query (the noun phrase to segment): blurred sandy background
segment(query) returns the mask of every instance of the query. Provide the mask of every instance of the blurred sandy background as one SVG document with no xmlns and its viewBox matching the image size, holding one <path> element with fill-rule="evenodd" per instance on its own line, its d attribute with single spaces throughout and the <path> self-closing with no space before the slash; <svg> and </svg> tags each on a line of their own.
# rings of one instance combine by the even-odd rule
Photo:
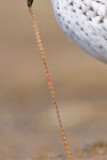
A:
<svg viewBox="0 0 107 160">
<path fill-rule="evenodd" d="M 11 160 L 15 159 L 20 160 L 24 160 L 30 157 L 34 157 L 38 159 L 38 157 L 46 157 L 50 158 L 59 156 L 65 154 L 63 145 L 59 130 L 55 112 L 50 95 L 47 84 L 39 53 L 34 36 L 31 21 L 26 4 L 26 0 L 22 1 L 10 0 L 9 2 L 5 1 L 1 1 L 0 6 L 0 160 Z M 50 0 L 35 0 L 33 8 L 35 12 L 46 53 L 47 62 L 52 76 L 56 93 L 57 101 L 60 111 L 66 134 L 67 134 L 69 144 L 73 152 L 82 148 L 87 147 L 87 145 L 102 141 L 106 143 L 107 139 L 107 65 L 97 61 L 86 54 L 75 45 L 69 42 L 57 24 L 53 12 Z"/>
</svg>

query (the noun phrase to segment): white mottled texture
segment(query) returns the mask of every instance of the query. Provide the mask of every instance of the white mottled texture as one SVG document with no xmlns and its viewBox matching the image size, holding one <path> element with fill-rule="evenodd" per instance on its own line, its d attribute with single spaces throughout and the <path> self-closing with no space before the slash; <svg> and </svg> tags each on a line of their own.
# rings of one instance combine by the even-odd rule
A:
<svg viewBox="0 0 107 160">
<path fill-rule="evenodd" d="M 57 21 L 61 28 L 69 39 L 74 42 L 92 56 L 97 59 L 103 62 L 107 63 L 107 0 L 52 0 L 53 7 L 54 11 Z"/>
</svg>

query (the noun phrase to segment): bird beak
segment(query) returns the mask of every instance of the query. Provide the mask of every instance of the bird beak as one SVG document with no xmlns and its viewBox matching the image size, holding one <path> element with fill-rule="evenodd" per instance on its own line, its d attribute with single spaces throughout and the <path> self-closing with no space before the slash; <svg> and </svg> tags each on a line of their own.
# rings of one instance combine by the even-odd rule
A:
<svg viewBox="0 0 107 160">
<path fill-rule="evenodd" d="M 28 7 L 31 7 L 33 3 L 33 0 L 27 0 L 27 3 Z"/>
</svg>

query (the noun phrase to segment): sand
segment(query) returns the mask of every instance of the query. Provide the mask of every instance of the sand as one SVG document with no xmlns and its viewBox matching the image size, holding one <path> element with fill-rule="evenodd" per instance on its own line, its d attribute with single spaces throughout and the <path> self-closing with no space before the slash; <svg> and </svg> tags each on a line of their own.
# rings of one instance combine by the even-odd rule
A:
<svg viewBox="0 0 107 160">
<path fill-rule="evenodd" d="M 0 6 L 1 6 L 0 23 L 0 160 L 26 160 L 45 159 L 49 160 L 54 159 L 58 160 L 65 159 L 65 153 L 63 143 L 61 137 L 57 119 L 48 88 L 38 49 L 35 40 L 30 18 L 25 1 L 21 1 L 11 0 L 8 4 L 7 1 L 1 1 Z M 33 9 L 34 8 L 40 30 L 41 35 L 46 51 L 46 57 L 51 73 L 55 88 L 57 101 L 59 108 L 70 148 L 73 155 L 73 159 L 86 160 L 107 160 L 107 151 L 106 147 L 107 139 L 107 86 L 107 66 L 104 64 L 92 58 L 86 54 L 75 45 L 69 42 L 64 35 L 57 24 L 54 16 L 50 0 L 39 0 L 34 3 Z M 92 146 L 98 142 L 103 142 L 105 145 L 96 151 Z M 87 148 L 87 153 L 83 150 Z"/>
</svg>

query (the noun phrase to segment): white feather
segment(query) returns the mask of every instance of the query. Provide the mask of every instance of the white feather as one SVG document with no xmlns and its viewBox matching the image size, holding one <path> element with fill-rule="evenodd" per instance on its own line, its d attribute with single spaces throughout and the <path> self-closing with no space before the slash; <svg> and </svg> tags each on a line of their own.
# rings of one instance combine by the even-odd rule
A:
<svg viewBox="0 0 107 160">
<path fill-rule="evenodd" d="M 61 28 L 69 39 L 74 42 L 92 56 L 97 59 L 106 63 L 107 63 L 107 0 L 52 0 L 53 7 L 54 11 L 57 21 Z"/>
</svg>

